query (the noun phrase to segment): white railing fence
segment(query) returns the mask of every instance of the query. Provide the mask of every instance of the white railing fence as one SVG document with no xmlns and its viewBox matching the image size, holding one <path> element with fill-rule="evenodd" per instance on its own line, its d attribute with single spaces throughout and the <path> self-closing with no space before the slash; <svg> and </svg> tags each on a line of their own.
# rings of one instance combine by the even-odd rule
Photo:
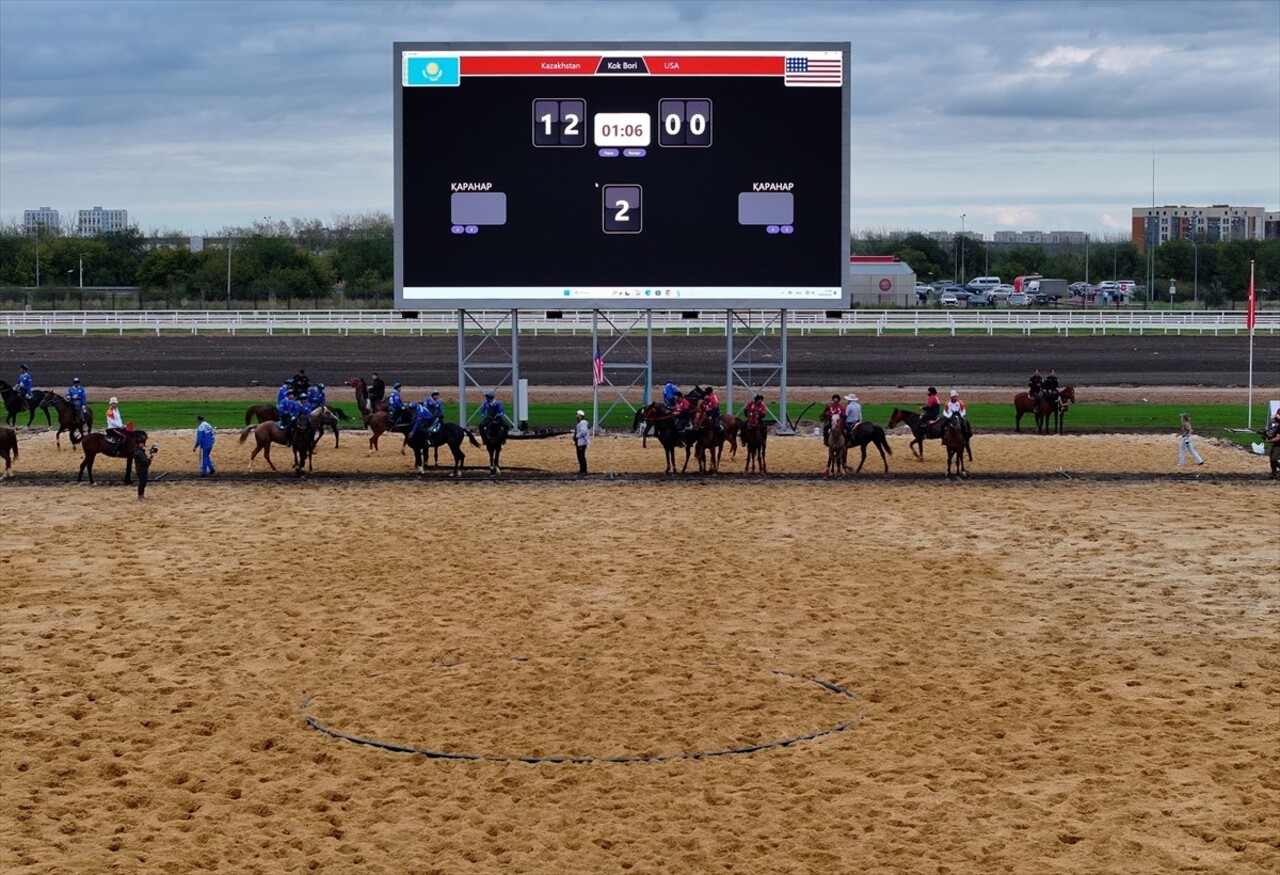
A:
<svg viewBox="0 0 1280 875">
<path fill-rule="evenodd" d="M 1107 334 L 1111 333 L 1204 334 L 1247 334 L 1245 311 L 1202 311 L 1029 309 L 961 310 L 843 310 L 836 319 L 825 311 L 787 310 L 788 327 L 792 336 L 813 333 L 904 333 L 1004 333 Z M 397 311 L 367 310 L 95 311 L 62 311 L 17 311 L 0 313 L 0 325 L 5 335 L 108 332 L 260 334 L 366 333 L 411 335 L 450 334 L 457 332 L 457 311 L 419 311 L 417 318 L 402 318 Z M 543 310 L 519 311 L 520 334 L 591 334 L 592 311 L 565 311 L 556 319 Z M 670 334 L 724 334 L 724 311 L 700 311 L 695 319 L 677 311 L 655 311 L 651 317 L 654 330 Z M 735 322 L 771 333 L 779 329 L 778 310 L 736 311 Z M 468 310 L 469 325 L 509 328 L 510 310 Z M 1271 335 L 1280 331 L 1280 311 L 1268 310 L 1257 312 L 1256 332 Z M 618 325 L 629 326 L 637 319 L 633 312 L 601 311 Z"/>
</svg>

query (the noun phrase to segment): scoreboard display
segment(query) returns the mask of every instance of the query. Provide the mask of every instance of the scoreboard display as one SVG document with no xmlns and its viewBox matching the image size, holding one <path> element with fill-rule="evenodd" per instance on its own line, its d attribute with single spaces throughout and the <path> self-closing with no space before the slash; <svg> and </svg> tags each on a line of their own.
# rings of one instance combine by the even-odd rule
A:
<svg viewBox="0 0 1280 875">
<path fill-rule="evenodd" d="M 819 308 L 844 305 L 849 299 L 849 44 L 563 44 L 395 43 L 395 291 L 397 308 L 573 308 L 578 309 Z"/>
</svg>

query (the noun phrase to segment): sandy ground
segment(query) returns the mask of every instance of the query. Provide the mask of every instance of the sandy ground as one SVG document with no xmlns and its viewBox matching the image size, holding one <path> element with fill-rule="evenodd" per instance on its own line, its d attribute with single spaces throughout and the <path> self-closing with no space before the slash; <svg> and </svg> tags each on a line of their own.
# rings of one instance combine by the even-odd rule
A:
<svg viewBox="0 0 1280 875">
<path fill-rule="evenodd" d="M 164 434 L 145 502 L 119 484 L 120 462 L 103 460 L 96 489 L 35 474 L 74 474 L 78 454 L 53 449 L 51 434 L 24 435 L 17 479 L 0 486 L 0 870 L 16 873 L 187 872 L 673 872 L 1272 873 L 1280 869 L 1280 523 L 1263 460 L 1222 443 L 1200 441 L 1205 467 L 1177 469 L 1174 436 L 977 436 L 971 479 L 948 483 L 936 442 L 917 463 L 895 435 L 890 471 L 841 480 L 764 478 L 639 478 L 663 466 L 657 445 L 606 435 L 591 446 L 592 479 L 507 483 L 470 470 L 461 483 L 415 476 L 392 442 L 372 458 L 359 431 L 320 446 L 312 478 L 262 472 L 241 478 L 249 451 L 226 429 L 215 447 L 219 478 L 198 480 L 190 433 Z M 568 439 L 511 443 L 510 474 L 574 470 Z M 776 474 L 814 474 L 825 458 L 819 440 L 775 437 L 767 459 Z M 306 718 L 350 735 L 444 753 L 480 754 L 517 760 L 446 760 L 352 744 L 315 731 Z M 519 757 L 657 757 L 651 762 L 525 763 Z M 823 733 L 812 739 L 743 755 L 689 756 Z M 384 475 L 340 480 L 340 471 Z"/>
</svg>

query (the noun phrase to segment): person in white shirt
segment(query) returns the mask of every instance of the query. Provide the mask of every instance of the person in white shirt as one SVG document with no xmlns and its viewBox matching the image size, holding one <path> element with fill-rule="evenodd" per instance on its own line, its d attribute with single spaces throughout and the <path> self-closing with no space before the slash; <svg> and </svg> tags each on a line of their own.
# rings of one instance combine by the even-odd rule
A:
<svg viewBox="0 0 1280 875">
<path fill-rule="evenodd" d="M 577 410 L 576 415 L 576 422 L 574 428 L 573 435 L 579 468 L 578 476 L 584 476 L 588 474 L 586 458 L 586 452 L 591 440 L 590 427 L 583 410 Z"/>
<path fill-rule="evenodd" d="M 109 400 L 106 415 L 106 429 L 108 436 L 120 441 L 123 437 L 124 423 L 118 405 L 118 399 L 113 395 Z"/>
</svg>

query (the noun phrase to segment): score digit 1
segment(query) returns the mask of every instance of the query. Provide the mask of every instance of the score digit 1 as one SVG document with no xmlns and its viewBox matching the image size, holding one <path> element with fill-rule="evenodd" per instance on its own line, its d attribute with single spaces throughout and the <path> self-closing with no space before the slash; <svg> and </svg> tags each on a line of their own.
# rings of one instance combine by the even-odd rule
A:
<svg viewBox="0 0 1280 875">
<path fill-rule="evenodd" d="M 712 107 L 710 99 L 662 99 L 659 103 L 660 134 L 659 139 L 660 145 L 666 147 L 710 147 L 712 139 Z"/>
<path fill-rule="evenodd" d="M 533 146 L 538 147 L 581 147 L 586 145 L 585 116 L 585 101 L 581 99 L 554 99 L 540 98 L 533 101 Z"/>
</svg>

